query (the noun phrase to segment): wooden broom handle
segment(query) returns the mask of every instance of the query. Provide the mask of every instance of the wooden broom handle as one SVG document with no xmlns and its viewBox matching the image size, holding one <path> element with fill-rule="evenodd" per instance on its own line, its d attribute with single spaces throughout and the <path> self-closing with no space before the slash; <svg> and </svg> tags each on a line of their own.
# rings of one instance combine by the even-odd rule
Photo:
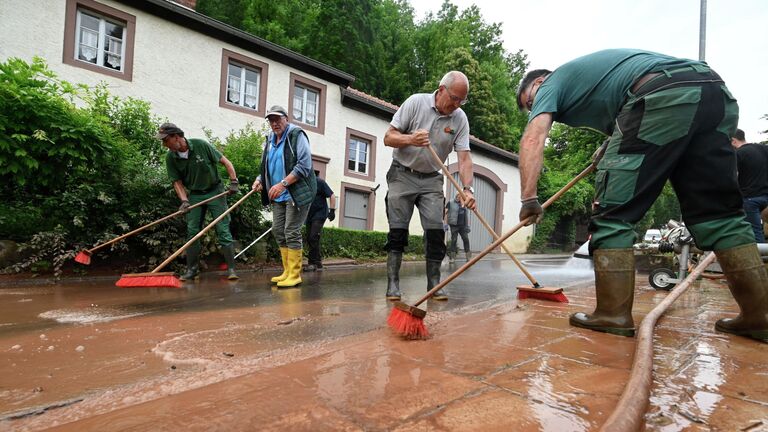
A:
<svg viewBox="0 0 768 432">
<path fill-rule="evenodd" d="M 434 287 L 414 305 L 416 307 L 431 297 L 436 292 L 441 289 L 460 275 L 497 247 L 521 228 L 524 227 L 533 216 L 519 223 L 488 246 Z M 542 206 L 543 210 L 549 206 L 572 187 L 576 183 L 589 174 L 596 168 L 594 162 L 584 170 L 546 201 Z"/>
<path fill-rule="evenodd" d="M 236 202 L 204 228 L 185 244 L 173 254 L 153 270 L 150 273 L 156 273 L 172 261 L 184 251 L 193 243 L 203 236 L 208 231 L 225 217 L 233 210 L 237 207 L 252 194 L 257 191 L 255 189 L 251 189 L 248 193 L 244 195 L 241 199 Z"/>
<path fill-rule="evenodd" d="M 463 189 L 453 177 L 430 144 L 429 149 L 435 160 L 440 164 L 444 174 L 450 181 L 459 193 L 462 201 L 466 202 L 467 198 L 463 190 Z M 503 242 L 501 246 L 508 255 L 534 286 L 538 288 L 539 284 L 535 279 L 515 256 L 507 247 Z M 482 224 L 492 236 L 494 240 L 499 238 L 498 234 L 488 223 L 477 208 L 473 209 L 473 211 Z"/>
<path fill-rule="evenodd" d="M 184 213 L 184 211 L 177 211 L 155 221 L 138 228 L 132 231 L 115 238 L 107 242 L 85 251 L 90 254 L 97 250 L 119 241 L 123 239 L 138 233 L 153 226 L 172 218 Z M 226 195 L 229 191 L 226 191 L 190 206 L 188 210 L 202 205 Z"/>
</svg>

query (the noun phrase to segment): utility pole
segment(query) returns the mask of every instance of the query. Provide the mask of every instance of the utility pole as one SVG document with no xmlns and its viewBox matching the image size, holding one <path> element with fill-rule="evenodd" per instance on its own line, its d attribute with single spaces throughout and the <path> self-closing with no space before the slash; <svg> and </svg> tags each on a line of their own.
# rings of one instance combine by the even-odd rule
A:
<svg viewBox="0 0 768 432">
<path fill-rule="evenodd" d="M 701 0 L 700 7 L 700 20 L 699 43 L 699 61 L 705 61 L 706 43 L 706 20 L 707 0 Z"/>
</svg>

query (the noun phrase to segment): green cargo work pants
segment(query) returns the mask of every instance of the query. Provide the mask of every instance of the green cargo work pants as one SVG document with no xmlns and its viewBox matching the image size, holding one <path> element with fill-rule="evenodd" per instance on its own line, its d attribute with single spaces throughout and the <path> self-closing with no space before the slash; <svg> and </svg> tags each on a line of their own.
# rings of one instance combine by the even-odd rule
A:
<svg viewBox="0 0 768 432">
<path fill-rule="evenodd" d="M 208 210 L 214 220 L 228 209 L 226 196 L 214 200 L 206 204 L 192 209 L 186 214 L 187 232 L 187 242 L 200 232 L 206 226 L 205 219 L 206 213 Z M 217 235 L 217 241 L 220 247 L 225 247 L 233 242 L 233 238 L 230 231 L 230 216 L 226 215 L 215 227 Z M 225 190 L 221 183 L 206 193 L 200 193 L 190 192 L 188 198 L 191 205 L 195 204 L 211 197 L 219 194 Z"/>
<path fill-rule="evenodd" d="M 721 250 L 753 242 L 749 225 L 745 222 L 736 174 L 736 158 L 729 140 L 738 124 L 738 105 L 719 76 L 705 67 L 689 67 L 665 71 L 638 89 L 636 94 L 629 92 L 621 110 L 604 156 L 599 163 L 596 175 L 596 193 L 590 225 L 590 250 L 630 248 L 635 241 L 634 226 L 645 214 L 661 192 L 668 179 L 671 183 L 679 200 L 684 221 L 701 250 Z"/>
</svg>

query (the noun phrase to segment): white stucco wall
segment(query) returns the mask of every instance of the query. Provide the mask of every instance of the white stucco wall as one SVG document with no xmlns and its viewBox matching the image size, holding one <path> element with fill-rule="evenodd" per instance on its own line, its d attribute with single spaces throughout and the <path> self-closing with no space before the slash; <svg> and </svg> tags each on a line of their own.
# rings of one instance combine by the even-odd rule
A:
<svg viewBox="0 0 768 432">
<path fill-rule="evenodd" d="M 391 161 L 392 149 L 383 145 L 383 136 L 389 125 L 387 121 L 341 105 L 341 90 L 339 86 L 234 46 L 117 2 L 104 0 L 98 2 L 136 17 L 133 80 L 128 81 L 63 63 L 66 0 L 0 0 L 0 60 L 15 56 L 29 61 L 35 56 L 43 57 L 60 78 L 71 82 L 92 85 L 105 82 L 114 95 L 137 98 L 149 101 L 155 114 L 177 124 L 191 137 L 203 136 L 203 128 L 209 128 L 215 135 L 224 138 L 230 131 L 242 129 L 249 121 L 258 129 L 264 124 L 264 119 L 246 113 L 219 107 L 219 98 L 222 52 L 224 48 L 268 64 L 266 107 L 276 104 L 288 107 L 290 74 L 294 73 L 327 86 L 325 128 L 323 135 L 308 131 L 313 153 L 330 159 L 326 171 L 326 180 L 339 198 L 342 182 L 371 187 L 381 184 L 375 196 L 374 230 L 387 231 L 387 223 L 384 200 L 387 188 L 385 176 Z M 376 159 L 376 180 L 368 181 L 344 175 L 347 127 L 372 135 L 377 138 Z M 474 162 L 496 173 L 507 183 L 508 189 L 504 199 L 503 232 L 515 225 L 519 208 L 519 174 L 509 161 L 501 161 L 481 152 L 473 152 Z M 525 250 L 531 230 L 526 228 L 506 242 L 511 249 L 518 252 Z M 409 228 L 414 235 L 422 233 L 417 211 Z M 339 217 L 326 226 L 338 226 Z"/>
</svg>

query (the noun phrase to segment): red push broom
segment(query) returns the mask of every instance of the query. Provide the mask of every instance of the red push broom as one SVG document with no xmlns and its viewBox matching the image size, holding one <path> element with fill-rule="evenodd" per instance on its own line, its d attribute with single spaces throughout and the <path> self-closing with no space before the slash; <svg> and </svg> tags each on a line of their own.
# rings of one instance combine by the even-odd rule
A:
<svg viewBox="0 0 768 432">
<path fill-rule="evenodd" d="M 181 254 L 185 250 L 204 235 L 208 231 L 228 215 L 233 210 L 237 207 L 252 194 L 256 191 L 252 189 L 239 200 L 215 219 L 167 259 L 149 273 L 143 273 L 125 274 L 116 282 L 116 286 L 125 288 L 134 287 L 158 287 L 181 288 L 181 281 L 177 278 L 173 272 L 168 272 L 160 273 L 159 271 Z"/>
<path fill-rule="evenodd" d="M 185 213 L 184 211 L 177 211 L 155 221 L 138 228 L 132 231 L 110 240 L 107 242 L 87 250 L 83 250 L 78 253 L 74 259 L 77 262 L 84 265 L 89 265 L 91 262 L 91 257 L 94 252 L 100 249 L 129 237 L 160 223 Z M 187 208 L 190 209 L 203 205 L 215 199 L 225 196 L 228 192 L 226 191 L 195 204 Z"/>
<path fill-rule="evenodd" d="M 501 246 L 507 254 L 521 271 L 528 279 L 532 285 L 521 285 L 517 287 L 518 291 L 518 298 L 522 299 L 530 297 L 559 302 L 563 302 L 568 303 L 568 299 L 562 292 L 562 288 L 546 287 L 542 287 L 537 281 L 507 247 L 503 242 Z M 467 198 L 462 188 L 454 178 L 430 144 L 428 147 L 435 161 L 440 164 L 444 174 L 450 181 L 459 194 L 463 202 L 467 202 Z M 477 207 L 473 211 L 478 219 L 495 240 L 499 238 L 499 234 L 490 226 Z"/>
<path fill-rule="evenodd" d="M 528 220 L 519 223 L 488 246 L 434 287 L 423 297 L 412 306 L 402 302 L 396 302 L 387 320 L 387 324 L 398 334 L 407 339 L 423 339 L 430 335 L 423 322 L 427 312 L 418 308 L 419 305 L 431 297 L 437 292 L 464 272 L 493 250 L 498 247 L 507 239 L 520 229 L 525 226 Z M 541 207 L 546 208 L 571 188 L 576 183 L 595 169 L 596 165 L 592 164 L 583 171 L 551 197 Z"/>
</svg>

